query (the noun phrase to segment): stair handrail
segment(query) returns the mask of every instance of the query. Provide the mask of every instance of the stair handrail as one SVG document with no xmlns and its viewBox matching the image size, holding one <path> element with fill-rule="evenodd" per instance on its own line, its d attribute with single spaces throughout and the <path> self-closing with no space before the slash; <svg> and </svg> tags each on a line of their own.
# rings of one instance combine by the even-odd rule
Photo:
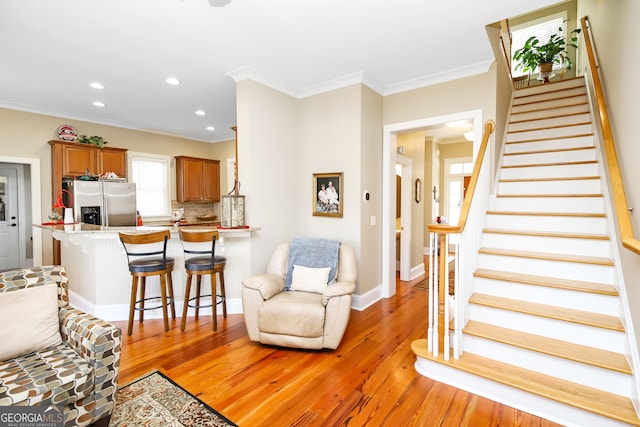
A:
<svg viewBox="0 0 640 427">
<path fill-rule="evenodd" d="M 588 16 L 584 16 L 581 20 L 581 25 L 591 74 L 593 81 L 597 103 L 601 128 L 603 133 L 604 145 L 613 193 L 613 197 L 621 240 L 624 247 L 635 253 L 640 255 L 640 242 L 634 235 L 629 209 L 615 146 L 615 142 L 612 131 L 608 111 L 600 77 L 596 58 L 590 35 L 588 23 Z"/>
<path fill-rule="evenodd" d="M 474 166 L 467 190 L 463 202 L 458 223 L 457 225 L 439 224 L 428 224 L 428 229 L 430 232 L 446 234 L 453 233 L 462 233 L 465 227 L 470 210 L 471 205 L 478 179 L 485 155 L 489 138 L 495 129 L 495 122 L 492 120 L 485 121 L 483 137 Z"/>
</svg>

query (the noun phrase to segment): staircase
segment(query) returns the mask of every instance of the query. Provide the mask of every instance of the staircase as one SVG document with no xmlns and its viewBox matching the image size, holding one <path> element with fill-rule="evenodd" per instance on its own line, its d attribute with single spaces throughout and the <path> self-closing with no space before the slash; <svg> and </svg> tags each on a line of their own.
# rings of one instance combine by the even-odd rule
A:
<svg viewBox="0 0 640 427">
<path fill-rule="evenodd" d="M 426 343 L 414 342 L 414 350 L 419 357 L 415 367 L 423 374 L 563 424 L 579 426 L 640 425 L 632 400 L 635 387 L 631 369 L 626 356 L 628 345 L 620 299 L 606 208 L 584 79 L 577 78 L 518 90 L 514 99 L 495 200 L 486 215 L 486 227 L 483 231 L 468 309 L 468 322 L 463 330 L 463 354 L 458 360 L 442 361 L 423 350 Z"/>
</svg>

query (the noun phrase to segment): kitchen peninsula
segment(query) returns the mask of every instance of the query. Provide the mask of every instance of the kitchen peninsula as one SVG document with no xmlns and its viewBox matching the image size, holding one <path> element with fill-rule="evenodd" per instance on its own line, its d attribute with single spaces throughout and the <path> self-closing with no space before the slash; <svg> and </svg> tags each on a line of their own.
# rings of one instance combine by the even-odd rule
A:
<svg viewBox="0 0 640 427">
<path fill-rule="evenodd" d="M 174 269 L 172 275 L 177 313 L 181 313 L 183 304 L 186 277 L 183 250 L 178 233 L 178 228 L 174 226 L 109 227 L 82 223 L 71 224 L 41 225 L 37 226 L 51 232 L 53 238 L 61 242 L 61 264 L 66 267 L 69 280 L 70 301 L 72 305 L 106 320 L 126 320 L 128 316 L 131 284 L 131 276 L 128 269 L 126 254 L 118 236 L 118 232 L 142 233 L 166 229 L 171 230 L 171 238 L 168 242 L 167 256 L 175 258 Z M 216 254 L 228 257 L 224 273 L 228 313 L 242 313 L 241 280 L 250 274 L 251 236 L 261 228 L 218 229 L 220 239 L 216 244 Z M 159 295 L 158 278 L 149 278 L 147 285 L 147 296 Z M 149 318 L 162 318 L 161 310 L 153 310 L 144 314 Z M 212 227 L 189 226 L 189 231 L 196 231 Z M 208 280 L 205 280 L 205 289 L 208 289 Z M 211 313 L 203 310 L 200 315 Z"/>
</svg>

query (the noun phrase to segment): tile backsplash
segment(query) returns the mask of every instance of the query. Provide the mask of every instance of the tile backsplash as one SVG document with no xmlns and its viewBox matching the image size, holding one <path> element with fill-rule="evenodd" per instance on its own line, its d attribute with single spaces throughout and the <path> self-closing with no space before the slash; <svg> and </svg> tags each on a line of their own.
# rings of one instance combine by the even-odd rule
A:
<svg viewBox="0 0 640 427">
<path fill-rule="evenodd" d="M 188 202 L 182 203 L 172 200 L 171 203 L 171 208 L 174 209 L 184 208 L 184 219 L 188 221 L 193 221 L 197 219 L 196 217 L 202 215 L 207 215 L 212 213 L 220 218 L 220 203 L 216 202 Z"/>
</svg>

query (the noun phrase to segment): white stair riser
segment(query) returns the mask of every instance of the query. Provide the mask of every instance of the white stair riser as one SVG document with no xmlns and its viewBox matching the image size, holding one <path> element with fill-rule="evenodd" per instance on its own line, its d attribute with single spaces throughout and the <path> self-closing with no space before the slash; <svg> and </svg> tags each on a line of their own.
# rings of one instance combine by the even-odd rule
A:
<svg viewBox="0 0 640 427">
<path fill-rule="evenodd" d="M 595 313 L 617 316 L 620 314 L 620 302 L 617 296 L 578 291 L 539 285 L 526 284 L 479 277 L 474 277 L 473 282 L 474 292 L 501 297 L 520 300 L 549 305 L 568 308 Z"/>
<path fill-rule="evenodd" d="M 539 231 L 577 233 L 582 233 L 586 230 L 594 234 L 603 234 L 608 233 L 607 220 L 601 217 L 545 216 L 531 215 L 512 215 L 488 214 L 486 217 L 486 225 L 488 228 L 509 229 L 516 229 L 530 231 Z"/>
<path fill-rule="evenodd" d="M 585 86 L 584 79 L 573 79 L 563 80 L 546 84 L 534 85 L 520 89 L 516 90 L 515 95 L 515 99 L 521 98 L 536 94 L 545 93 L 550 93 L 561 91 L 566 89 L 575 88 L 584 88 Z"/>
<path fill-rule="evenodd" d="M 562 165 L 538 166 L 501 168 L 500 173 L 500 179 L 515 179 L 538 178 L 556 178 L 575 177 L 592 176 L 599 175 L 599 170 L 598 163 L 576 163 L 578 164 Z"/>
<path fill-rule="evenodd" d="M 515 123 L 510 123 L 508 127 L 509 132 L 529 130 L 533 130 L 542 128 L 560 126 L 566 126 L 575 124 L 579 124 L 592 121 L 589 113 L 581 113 L 579 114 L 575 114 L 556 117 L 543 118 Z M 555 115 L 555 110 L 553 111 L 548 111 L 546 116 L 551 116 Z"/>
<path fill-rule="evenodd" d="M 559 254 L 585 256 L 610 257 L 611 247 L 609 240 L 601 240 L 539 236 L 493 233 L 483 233 L 481 240 L 484 247 L 496 248 L 506 250 L 523 250 Z"/>
<path fill-rule="evenodd" d="M 519 96 L 514 99 L 513 106 L 517 106 L 528 105 L 540 103 L 548 103 L 586 94 L 586 90 L 584 86 L 580 87 L 576 87 L 551 93 L 544 92 L 523 97 Z"/>
<path fill-rule="evenodd" d="M 546 276 L 564 279 L 588 281 L 610 285 L 614 285 L 614 268 L 611 266 L 551 260 L 499 255 L 479 253 L 478 268 L 494 270 L 499 270 L 516 273 L 538 275 L 544 274 Z M 525 250 L 528 248 L 521 248 Z"/>
<path fill-rule="evenodd" d="M 624 333 L 565 321 L 531 315 L 474 304 L 469 304 L 469 319 L 502 327 L 508 324 L 509 329 L 560 340 L 619 353 L 625 353 L 625 338 Z"/>
<path fill-rule="evenodd" d="M 510 142 L 535 140 L 579 135 L 590 134 L 594 132 L 591 124 L 582 124 L 584 125 L 571 126 L 536 130 L 512 133 L 507 133 L 507 141 Z"/>
<path fill-rule="evenodd" d="M 604 213 L 604 202 L 603 197 L 569 197 L 565 198 L 559 197 L 537 197 L 533 198 L 511 197 L 496 197 L 496 210 L 501 211 L 524 212 L 542 212 L 565 213 L 569 212 L 574 213 Z"/>
<path fill-rule="evenodd" d="M 509 154 L 523 152 L 538 151 L 575 148 L 581 147 L 594 146 L 593 136 L 582 136 L 580 137 L 564 138 L 552 140 L 546 140 L 530 142 L 512 143 L 506 143 L 504 153 Z"/>
<path fill-rule="evenodd" d="M 600 179 L 583 179 L 581 180 L 566 180 L 544 181 L 529 181 L 499 182 L 497 192 L 499 195 L 532 194 L 602 194 L 602 188 Z"/>
<path fill-rule="evenodd" d="M 512 114 L 510 118 L 511 124 L 515 124 L 524 121 L 537 119 L 552 116 L 582 113 L 589 113 L 589 105 L 586 103 L 574 104 L 558 107 L 551 109 L 545 109 L 538 111 L 532 111 Z"/>
<path fill-rule="evenodd" d="M 596 152 L 595 148 L 586 148 L 584 149 L 548 152 L 513 154 L 505 155 L 503 158 L 503 166 L 510 166 L 553 163 L 564 162 L 596 161 Z"/>
<path fill-rule="evenodd" d="M 518 347 L 508 345 L 478 337 L 465 335 L 464 347 L 465 351 L 540 373 L 609 392 L 630 397 L 631 385 L 631 376 L 554 356 L 544 354 Z"/>
</svg>

